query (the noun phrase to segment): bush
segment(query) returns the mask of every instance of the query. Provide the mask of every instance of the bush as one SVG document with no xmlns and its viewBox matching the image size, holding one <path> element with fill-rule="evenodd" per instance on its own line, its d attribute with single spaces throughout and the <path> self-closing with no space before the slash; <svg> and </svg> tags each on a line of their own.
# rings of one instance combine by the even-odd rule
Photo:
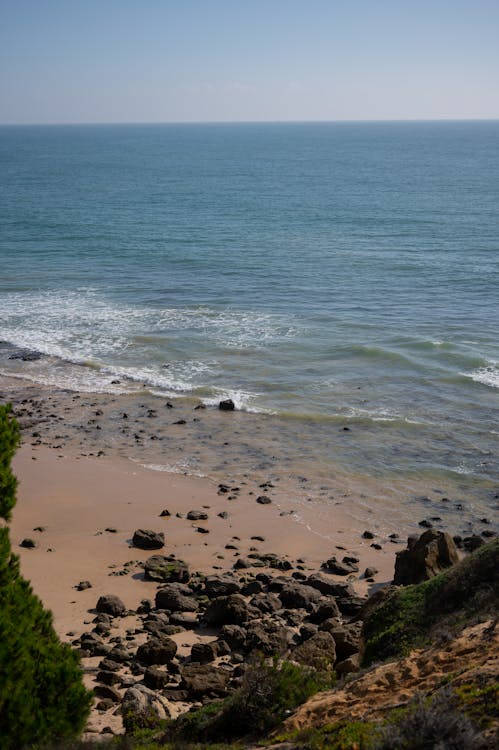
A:
<svg viewBox="0 0 499 750">
<path fill-rule="evenodd" d="M 378 737 L 372 745 L 373 750 L 479 750 L 484 747 L 482 736 L 477 731 L 467 716 L 456 708 L 452 694 L 449 690 L 443 690 L 429 701 L 417 696 L 407 709 L 395 720 L 386 724 L 379 730 Z"/>
<path fill-rule="evenodd" d="M 286 662 L 278 663 L 276 659 L 270 664 L 262 660 L 248 667 L 241 688 L 224 701 L 207 705 L 197 711 L 183 715 L 172 725 L 169 734 L 171 738 L 182 738 L 189 741 L 206 740 L 230 740 L 247 736 L 260 736 L 278 726 L 292 710 L 317 692 L 331 686 L 331 675 L 327 676 L 318 673 L 314 670 Z"/>
<path fill-rule="evenodd" d="M 45 611 L 41 602 L 33 593 L 29 584 L 20 574 L 18 558 L 11 551 L 8 528 L 3 526 L 0 530 L 0 733 L 2 750 L 18 750 L 49 740 L 57 740 L 76 736 L 82 729 L 90 707 L 91 695 L 83 686 L 78 657 L 69 646 L 61 644 L 53 628 L 51 612 Z M 10 407 L 2 406 L 0 411 L 0 514 L 5 520 L 9 520 L 15 501 L 16 481 L 11 471 L 10 462 L 19 441 L 19 430 L 10 413 Z"/>
</svg>

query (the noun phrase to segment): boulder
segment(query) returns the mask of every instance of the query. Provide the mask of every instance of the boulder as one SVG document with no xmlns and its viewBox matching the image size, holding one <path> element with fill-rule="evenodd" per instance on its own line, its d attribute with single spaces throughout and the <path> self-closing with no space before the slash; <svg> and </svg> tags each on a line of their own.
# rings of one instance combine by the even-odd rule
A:
<svg viewBox="0 0 499 750">
<path fill-rule="evenodd" d="M 278 595 L 284 607 L 291 609 L 305 609 L 310 610 L 314 604 L 320 599 L 320 593 L 309 586 L 291 581 L 284 585 Z"/>
<path fill-rule="evenodd" d="M 227 399 L 226 399 L 219 402 L 219 409 L 223 411 L 232 411 L 235 409 L 235 405 L 231 398 Z"/>
<path fill-rule="evenodd" d="M 200 664 L 205 664 L 214 661 L 218 655 L 218 648 L 216 642 L 211 642 L 209 643 L 194 643 L 191 649 L 191 662 L 196 662 Z"/>
<path fill-rule="evenodd" d="M 140 725 L 143 717 L 146 722 L 146 726 L 150 724 L 150 718 L 155 717 L 158 721 L 167 719 L 171 717 L 169 706 L 167 700 L 157 693 L 142 684 L 137 684 L 127 689 L 123 698 L 121 707 L 123 716 L 131 719 L 131 724 Z"/>
<path fill-rule="evenodd" d="M 349 558 L 345 557 L 340 561 L 334 556 L 323 562 L 321 567 L 334 574 L 344 576 L 359 572 L 359 566 Z"/>
<path fill-rule="evenodd" d="M 292 659 L 302 664 L 319 670 L 323 670 L 332 667 L 336 659 L 335 641 L 330 633 L 324 632 L 319 632 L 313 635 L 293 650 L 291 654 Z"/>
<path fill-rule="evenodd" d="M 251 614 L 248 606 L 244 598 L 238 594 L 233 594 L 226 597 L 218 597 L 210 602 L 204 614 L 204 621 L 209 625 L 217 625 L 234 624 L 238 625 L 246 623 L 250 618 Z"/>
<path fill-rule="evenodd" d="M 428 529 L 419 538 L 409 537 L 407 549 L 397 552 L 395 566 L 394 585 L 405 585 L 416 584 L 429 579 L 455 564 L 459 561 L 457 550 L 453 540 L 449 534 L 433 529 Z"/>
<path fill-rule="evenodd" d="M 316 589 L 324 595 L 330 595 L 343 598 L 351 596 L 355 596 L 355 591 L 350 583 L 339 582 L 332 579 L 327 575 L 316 573 L 309 576 L 303 583 L 303 584 Z"/>
<path fill-rule="evenodd" d="M 104 613 L 114 616 L 121 616 L 125 614 L 126 610 L 125 604 L 123 602 L 117 595 L 102 595 L 99 599 L 96 605 L 97 612 Z"/>
<path fill-rule="evenodd" d="M 228 672 L 217 668 L 208 664 L 187 664 L 182 668 L 181 673 L 182 680 L 180 685 L 181 689 L 186 690 L 192 698 L 221 697 L 227 693 L 227 686 L 230 676 Z"/>
<path fill-rule="evenodd" d="M 228 596 L 235 593 L 239 593 L 241 589 L 241 585 L 231 577 L 227 576 L 212 575 L 207 577 L 205 580 L 204 592 L 208 597 L 213 598 L 221 596 Z"/>
<path fill-rule="evenodd" d="M 335 598 L 333 597 L 329 597 L 318 603 L 307 619 L 312 623 L 319 624 L 328 619 L 340 617 L 340 611 Z"/>
<path fill-rule="evenodd" d="M 191 589 L 186 585 L 179 583 L 170 583 L 158 590 L 155 599 L 155 604 L 158 609 L 165 609 L 174 612 L 192 612 L 196 611 L 198 607 L 197 603 L 193 597 Z"/>
<path fill-rule="evenodd" d="M 138 548 L 147 550 L 154 549 L 159 549 L 163 547 L 165 542 L 164 533 L 162 532 L 155 532 L 151 530 L 138 529 L 134 533 L 132 541 L 133 546 Z"/>
<path fill-rule="evenodd" d="M 145 579 L 163 582 L 175 582 L 186 583 L 190 580 L 190 575 L 188 567 L 186 563 L 167 556 L 159 555 L 153 555 L 146 560 L 144 568 Z"/>
<path fill-rule="evenodd" d="M 137 651 L 136 657 L 138 662 L 147 665 L 163 665 L 169 663 L 174 657 L 177 651 L 177 644 L 171 638 L 165 637 L 161 639 L 153 638 L 140 645 Z"/>
<path fill-rule="evenodd" d="M 144 683 L 150 690 L 161 690 L 167 685 L 170 680 L 170 676 L 167 671 L 156 666 L 148 666 L 144 674 Z"/>
</svg>

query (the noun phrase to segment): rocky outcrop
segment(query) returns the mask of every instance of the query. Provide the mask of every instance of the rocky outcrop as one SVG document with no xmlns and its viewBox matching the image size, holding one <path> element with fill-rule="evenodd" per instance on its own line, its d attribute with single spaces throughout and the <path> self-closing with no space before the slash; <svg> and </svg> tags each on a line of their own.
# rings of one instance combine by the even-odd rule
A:
<svg viewBox="0 0 499 750">
<path fill-rule="evenodd" d="M 433 529 L 428 529 L 418 538 L 414 536 L 409 536 L 407 549 L 398 552 L 396 556 L 394 581 L 394 585 L 403 585 L 416 584 L 429 579 L 446 569 L 457 563 L 459 559 L 456 547 L 452 538 L 449 534 Z"/>
</svg>

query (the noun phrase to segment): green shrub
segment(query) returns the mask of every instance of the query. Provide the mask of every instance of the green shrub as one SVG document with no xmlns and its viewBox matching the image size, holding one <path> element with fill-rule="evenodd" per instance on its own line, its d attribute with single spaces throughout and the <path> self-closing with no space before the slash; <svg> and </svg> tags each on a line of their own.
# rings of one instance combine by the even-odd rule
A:
<svg viewBox="0 0 499 750">
<path fill-rule="evenodd" d="M 379 729 L 377 738 L 372 745 L 373 750 L 480 750 L 483 746 L 483 738 L 466 715 L 456 708 L 452 692 L 444 688 L 432 700 L 424 700 L 422 696 L 417 696 L 405 711 Z"/>
<path fill-rule="evenodd" d="M 279 663 L 276 659 L 270 664 L 262 660 L 248 667 L 241 688 L 226 700 L 208 705 L 196 711 L 185 714 L 172 724 L 169 733 L 170 738 L 182 738 L 189 741 L 208 740 L 230 740 L 247 736 L 260 736 L 278 726 L 292 710 L 317 692 L 331 686 L 331 675 L 323 675 L 311 669 L 302 667 L 288 662 Z"/>
<path fill-rule="evenodd" d="M 18 750 L 48 741 L 74 737 L 82 730 L 90 706 L 91 695 L 83 686 L 78 657 L 69 646 L 61 644 L 53 628 L 51 613 L 45 610 L 40 600 L 34 595 L 28 582 L 20 575 L 18 558 L 11 551 L 8 528 L 3 526 L 0 530 L 0 734 L 2 750 Z M 16 481 L 11 472 L 10 463 L 19 439 L 19 430 L 10 413 L 10 407 L 2 406 L 0 411 L 0 513 L 5 520 L 9 519 L 15 502 Z"/>
</svg>

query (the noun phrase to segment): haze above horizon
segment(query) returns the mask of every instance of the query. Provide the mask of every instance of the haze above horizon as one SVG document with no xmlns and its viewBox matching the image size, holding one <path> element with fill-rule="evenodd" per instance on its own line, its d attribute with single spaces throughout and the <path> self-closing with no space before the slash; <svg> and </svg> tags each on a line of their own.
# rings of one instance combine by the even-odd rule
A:
<svg viewBox="0 0 499 750">
<path fill-rule="evenodd" d="M 88 0 L 84 3 L 55 0 L 2 0 L 0 7 L 0 124 L 143 123 L 385 120 L 499 119 L 499 47 L 497 43 L 499 4 L 494 0 L 421 0 L 418 4 L 389 0 L 307 0 L 253 0 L 251 4 L 225 0 Z"/>
</svg>

